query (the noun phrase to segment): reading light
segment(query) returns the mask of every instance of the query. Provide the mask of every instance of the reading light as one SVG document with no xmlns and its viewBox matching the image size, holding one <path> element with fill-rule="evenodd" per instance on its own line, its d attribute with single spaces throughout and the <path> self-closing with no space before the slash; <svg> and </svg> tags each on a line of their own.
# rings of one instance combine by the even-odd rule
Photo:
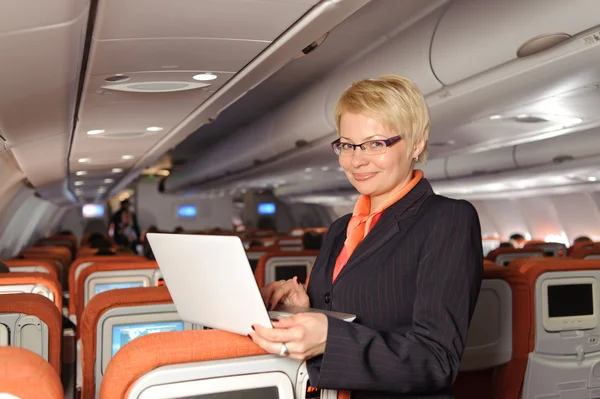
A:
<svg viewBox="0 0 600 399">
<path fill-rule="evenodd" d="M 203 74 L 198 74 L 194 76 L 193 77 L 194 80 L 203 81 L 209 81 L 217 79 L 217 75 L 210 73 L 201 73 Z"/>
<path fill-rule="evenodd" d="M 312 168 L 308 167 L 306 169 L 305 167 L 305 172 L 308 173 L 312 171 Z"/>
<path fill-rule="evenodd" d="M 89 158 L 82 158 L 78 159 L 78 162 L 81 163 L 87 163 L 91 161 L 91 159 Z"/>
<path fill-rule="evenodd" d="M 135 158 L 133 155 L 123 155 L 121 158 L 124 160 L 131 160 Z"/>
<path fill-rule="evenodd" d="M 105 187 L 101 187 L 98 189 L 98 193 L 104 193 L 106 192 L 106 188 Z"/>
<path fill-rule="evenodd" d="M 110 178 L 106 178 L 105 180 L 104 178 L 104 183 L 109 184 L 113 183 L 114 181 L 114 179 Z"/>
<path fill-rule="evenodd" d="M 592 176 L 590 177 L 588 177 L 588 181 L 594 182 L 597 181 L 597 178 Z"/>
<path fill-rule="evenodd" d="M 500 115 L 493 115 L 488 119 L 493 120 L 497 120 L 502 118 L 502 116 Z"/>
<path fill-rule="evenodd" d="M 328 171 L 329 169 L 329 167 L 328 166 L 325 166 L 321 167 L 321 170 L 324 171 Z"/>
<path fill-rule="evenodd" d="M 82 176 L 87 175 L 87 171 L 77 171 L 76 174 L 76 176 Z"/>
<path fill-rule="evenodd" d="M 89 135 L 96 135 L 101 134 L 105 132 L 105 130 L 101 130 L 99 129 L 97 130 L 90 130 L 86 133 Z"/>
<path fill-rule="evenodd" d="M 152 126 L 154 127 L 149 127 L 145 129 L 149 132 L 156 132 L 164 130 L 162 129 L 164 128 L 160 127 Z"/>
<path fill-rule="evenodd" d="M 84 182 L 82 181 L 75 181 L 74 184 L 76 186 L 80 186 L 84 184 Z"/>
<path fill-rule="evenodd" d="M 119 168 L 113 168 L 112 171 L 112 173 L 119 173 L 123 172 L 123 169 Z"/>
</svg>

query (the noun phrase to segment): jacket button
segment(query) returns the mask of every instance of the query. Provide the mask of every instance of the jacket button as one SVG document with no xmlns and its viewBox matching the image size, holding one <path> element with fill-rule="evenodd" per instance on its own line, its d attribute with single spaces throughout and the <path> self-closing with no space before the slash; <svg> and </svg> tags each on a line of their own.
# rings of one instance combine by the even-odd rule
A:
<svg viewBox="0 0 600 399">
<path fill-rule="evenodd" d="M 325 292 L 324 299 L 326 304 L 329 304 L 331 301 L 331 295 L 328 291 L 326 294 Z"/>
</svg>

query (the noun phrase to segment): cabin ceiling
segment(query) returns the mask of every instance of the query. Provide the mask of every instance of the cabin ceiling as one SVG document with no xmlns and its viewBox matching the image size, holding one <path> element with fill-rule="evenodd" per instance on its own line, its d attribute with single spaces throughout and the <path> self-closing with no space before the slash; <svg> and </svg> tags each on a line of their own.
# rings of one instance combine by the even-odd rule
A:
<svg viewBox="0 0 600 399">
<path fill-rule="evenodd" d="M 122 188 L 169 151 L 176 165 L 168 179 L 170 192 L 210 192 L 214 190 L 271 189 L 288 199 L 303 198 L 314 193 L 341 192 L 351 189 L 328 145 L 336 135 L 331 121 L 332 105 L 342 89 L 357 79 L 398 72 L 414 79 L 426 94 L 431 113 L 430 162 L 425 171 L 433 182 L 469 178 L 476 172 L 492 173 L 551 164 L 554 157 L 570 155 L 575 159 L 600 155 L 591 145 L 572 148 L 559 139 L 568 134 L 592 132 L 600 125 L 600 69 L 600 42 L 589 29 L 600 24 L 600 4 L 595 0 L 543 0 L 491 2 L 480 0 L 174 0 L 159 2 L 150 0 L 54 0 L 4 0 L 0 5 L 0 51 L 3 56 L 0 69 L 0 140 L 41 195 L 59 204 L 74 201 L 101 199 Z M 533 56 L 516 59 L 518 46 L 536 35 L 557 31 L 574 35 L 565 44 Z M 534 143 L 546 143 L 553 150 L 536 156 L 536 162 L 523 160 L 518 150 Z M 323 44 L 307 56 L 292 60 L 304 47 L 329 31 Z M 585 165 L 573 164 L 569 169 L 593 178 L 596 174 Z M 548 14 L 526 24 L 543 2 Z M 311 145 L 296 151 L 294 142 L 305 138 Z M 212 161 L 218 173 L 208 172 Z M 596 143 L 590 133 L 585 142 Z M 283 118 L 292 112 L 294 120 Z M 267 159 L 262 165 L 253 161 Z"/>
</svg>

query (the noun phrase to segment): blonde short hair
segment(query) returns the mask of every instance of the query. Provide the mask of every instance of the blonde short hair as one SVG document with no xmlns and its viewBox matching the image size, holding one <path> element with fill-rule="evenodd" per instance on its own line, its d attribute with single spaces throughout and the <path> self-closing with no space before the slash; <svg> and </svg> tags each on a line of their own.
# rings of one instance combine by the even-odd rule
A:
<svg viewBox="0 0 600 399">
<path fill-rule="evenodd" d="M 396 75 L 384 75 L 377 79 L 365 79 L 354 83 L 342 93 L 335 107 L 335 115 L 336 125 L 339 132 L 342 115 L 349 112 L 366 115 L 377 120 L 403 138 L 407 145 L 408 156 L 411 156 L 415 144 L 423 140 L 425 144 L 424 150 L 418 157 L 417 162 L 425 163 L 427 159 L 427 144 L 430 128 L 430 120 L 428 108 L 423 95 L 419 90 L 414 82 L 404 77 Z"/>
</svg>

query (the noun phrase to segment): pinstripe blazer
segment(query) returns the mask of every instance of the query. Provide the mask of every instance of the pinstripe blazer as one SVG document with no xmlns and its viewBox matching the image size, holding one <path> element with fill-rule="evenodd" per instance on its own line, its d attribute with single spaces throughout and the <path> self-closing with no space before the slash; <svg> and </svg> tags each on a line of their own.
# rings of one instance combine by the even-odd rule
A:
<svg viewBox="0 0 600 399">
<path fill-rule="evenodd" d="M 435 195 L 428 181 L 423 178 L 408 194 L 388 208 L 354 252 L 334 283 L 332 277 L 335 261 L 343 246 L 350 214 L 332 223 L 312 270 L 308 290 L 312 307 L 355 314 L 357 318 L 353 324 L 329 317 L 328 335 L 324 354 L 307 361 L 310 383 L 313 387 L 352 391 L 352 399 L 369 398 L 452 398 L 452 387 L 466 341 L 468 327 L 478 298 L 483 272 L 482 238 L 477 212 L 469 202 Z"/>
</svg>

